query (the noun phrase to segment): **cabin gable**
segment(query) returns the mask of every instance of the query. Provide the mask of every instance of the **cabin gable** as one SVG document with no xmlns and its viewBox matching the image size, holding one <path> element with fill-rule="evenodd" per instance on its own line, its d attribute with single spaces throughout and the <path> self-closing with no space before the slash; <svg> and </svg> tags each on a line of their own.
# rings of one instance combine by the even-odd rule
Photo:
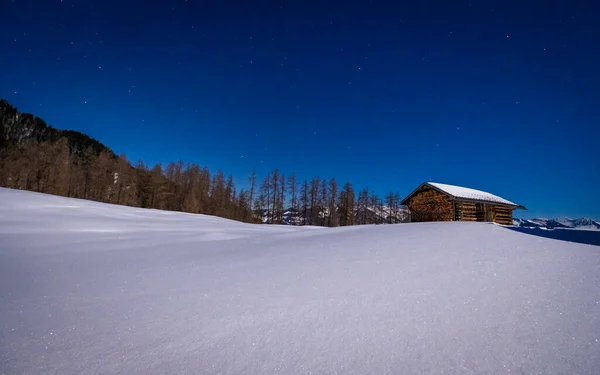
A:
<svg viewBox="0 0 600 375">
<path fill-rule="evenodd" d="M 410 210 L 411 214 L 411 221 L 416 222 L 443 221 L 450 221 L 454 220 L 454 200 L 447 195 L 427 186 L 423 186 L 411 196 L 406 203 Z"/>
</svg>

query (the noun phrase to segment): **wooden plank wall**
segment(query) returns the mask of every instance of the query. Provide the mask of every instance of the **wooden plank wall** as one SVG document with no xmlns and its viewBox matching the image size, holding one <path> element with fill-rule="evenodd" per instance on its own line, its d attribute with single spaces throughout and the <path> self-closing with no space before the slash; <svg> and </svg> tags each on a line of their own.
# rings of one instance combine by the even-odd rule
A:
<svg viewBox="0 0 600 375">
<path fill-rule="evenodd" d="M 471 202 L 457 201 L 456 204 L 456 221 L 477 221 L 476 210 L 476 204 Z"/>
<path fill-rule="evenodd" d="M 416 222 L 441 221 L 452 221 L 454 218 L 454 202 L 450 197 L 433 189 L 425 188 L 413 196 L 408 203 L 411 213 L 411 221 Z"/>
<path fill-rule="evenodd" d="M 512 211 L 514 210 L 510 207 L 504 206 L 494 206 L 495 209 L 494 222 L 505 225 L 511 225 L 513 224 L 512 219 L 513 221 Z"/>
<path fill-rule="evenodd" d="M 481 222 L 485 221 L 485 209 L 491 210 L 491 216 L 493 221 L 499 224 L 508 225 L 512 225 L 512 208 L 507 206 L 489 205 L 487 208 L 482 204 L 470 202 L 457 201 L 455 205 L 455 210 L 456 220 L 461 221 L 477 221 Z"/>
</svg>

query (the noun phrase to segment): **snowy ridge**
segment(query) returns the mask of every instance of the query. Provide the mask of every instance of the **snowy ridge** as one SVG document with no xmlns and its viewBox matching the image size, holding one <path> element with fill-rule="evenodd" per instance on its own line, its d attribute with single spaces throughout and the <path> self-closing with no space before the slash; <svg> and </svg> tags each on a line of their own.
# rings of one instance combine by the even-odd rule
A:
<svg viewBox="0 0 600 375">
<path fill-rule="evenodd" d="M 395 211 L 390 209 L 388 206 L 383 205 L 381 206 L 368 206 L 366 209 L 366 213 L 370 218 L 370 222 L 374 224 L 403 223 L 410 222 L 410 211 L 404 206 L 399 207 Z M 304 220 L 304 214 L 303 210 L 290 207 L 283 212 L 282 217 L 282 224 L 287 225 L 302 225 Z M 315 210 L 317 221 L 329 218 L 330 216 L 330 207 L 319 207 Z M 256 211 L 258 217 L 260 217 L 262 223 L 269 223 L 271 212 L 265 209 L 261 211 Z M 356 216 L 360 209 L 355 207 L 354 212 Z M 310 208 L 306 215 L 310 216 Z"/>
<path fill-rule="evenodd" d="M 474 189 L 464 187 L 432 182 L 426 183 L 457 198 L 499 203 L 514 206 L 520 206 L 517 204 L 512 202 L 498 196 L 482 191 Z"/>
<path fill-rule="evenodd" d="M 452 222 L 325 228 L 243 224 L 215 217 L 124 207 L 0 188 L 0 373 L 13 374 L 135 373 L 152 374 L 366 373 L 445 374 L 597 374 L 600 339 L 600 254 L 599 247 L 541 238 L 487 223 Z"/>
<path fill-rule="evenodd" d="M 589 230 L 600 230 L 600 223 L 592 219 L 588 218 L 571 219 L 564 217 L 563 218 L 549 219 L 545 218 L 527 219 L 514 219 L 513 224 L 521 227 L 532 228 L 555 229 L 566 229 Z"/>
</svg>

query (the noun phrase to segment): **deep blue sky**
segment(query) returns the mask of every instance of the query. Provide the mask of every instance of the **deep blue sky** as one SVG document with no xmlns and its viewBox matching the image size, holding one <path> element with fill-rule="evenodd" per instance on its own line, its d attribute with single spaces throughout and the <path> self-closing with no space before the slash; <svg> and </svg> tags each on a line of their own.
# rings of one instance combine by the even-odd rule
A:
<svg viewBox="0 0 600 375">
<path fill-rule="evenodd" d="M 232 173 L 241 186 L 252 167 L 261 175 L 276 168 L 303 178 L 335 176 L 341 184 L 349 179 L 357 190 L 367 185 L 383 194 L 391 188 L 405 196 L 423 181 L 436 181 L 486 190 L 527 206 L 530 211 L 515 213 L 521 217 L 588 216 L 600 219 L 600 73 L 600 12 L 595 2 L 567 1 L 368 1 L 342 2 L 328 1 L 228 2 L 224 1 L 0 0 L 0 95 L 23 111 L 34 113 L 56 127 L 76 130 L 89 134 L 135 162 L 141 158 L 149 165 L 181 159 Z"/>
</svg>

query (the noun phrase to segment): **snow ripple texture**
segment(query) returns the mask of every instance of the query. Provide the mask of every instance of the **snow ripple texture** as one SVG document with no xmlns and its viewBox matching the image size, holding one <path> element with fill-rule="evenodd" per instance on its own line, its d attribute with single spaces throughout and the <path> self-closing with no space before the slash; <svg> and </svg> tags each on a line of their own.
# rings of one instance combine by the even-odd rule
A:
<svg viewBox="0 0 600 375">
<path fill-rule="evenodd" d="M 0 374 L 272 374 L 516 374 L 598 374 L 600 367 L 600 247 L 530 236 L 487 223 L 428 223 L 351 227 L 328 229 L 244 224 L 208 216 L 124 207 L 0 188 Z"/>
</svg>

